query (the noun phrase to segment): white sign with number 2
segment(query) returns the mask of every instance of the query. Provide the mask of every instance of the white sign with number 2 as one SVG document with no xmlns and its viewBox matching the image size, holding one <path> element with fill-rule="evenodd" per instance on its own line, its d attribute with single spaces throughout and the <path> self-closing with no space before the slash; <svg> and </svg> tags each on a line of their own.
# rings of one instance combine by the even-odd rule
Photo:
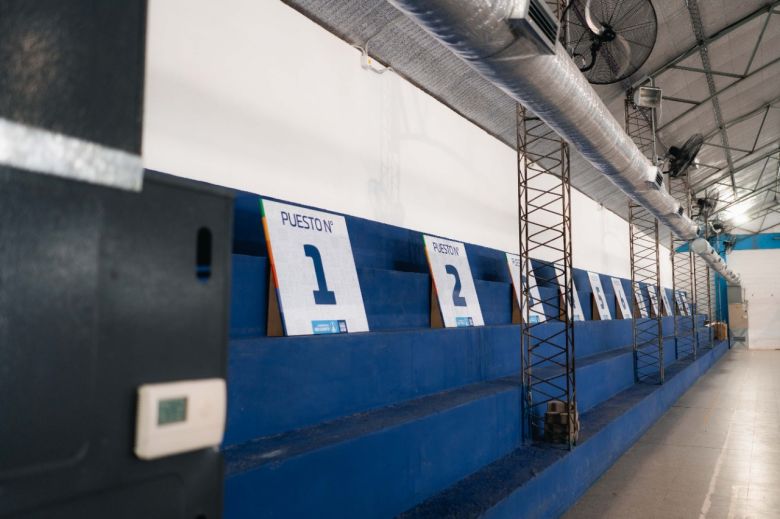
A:
<svg viewBox="0 0 780 519">
<path fill-rule="evenodd" d="M 445 327 L 456 327 L 479 326 L 484 324 L 483 318 L 465 248 L 463 243 L 430 236 L 424 235 L 425 250 L 432 278 L 434 283 L 443 321 Z"/>
</svg>

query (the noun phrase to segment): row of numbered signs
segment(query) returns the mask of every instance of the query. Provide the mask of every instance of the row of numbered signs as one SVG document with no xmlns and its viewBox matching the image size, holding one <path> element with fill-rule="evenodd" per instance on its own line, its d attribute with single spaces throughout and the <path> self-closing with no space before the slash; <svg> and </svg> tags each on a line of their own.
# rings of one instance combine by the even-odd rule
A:
<svg viewBox="0 0 780 519">
<path fill-rule="evenodd" d="M 345 218 L 343 216 L 268 200 L 260 200 L 261 214 L 272 267 L 271 285 L 269 289 L 269 334 L 299 335 L 364 332 L 369 329 Z M 439 307 L 433 311 L 445 327 L 482 326 L 484 322 L 464 243 L 423 235 L 423 241 L 435 292 L 432 296 L 432 305 Z M 546 316 L 535 277 L 531 271 L 528 282 L 530 300 L 529 323 L 545 322 Z M 612 319 L 599 274 L 588 273 L 599 320 Z M 518 255 L 506 253 L 516 303 L 523 300 L 519 289 L 526 280 L 521 275 L 521 260 Z M 620 279 L 611 278 L 621 317 L 630 319 L 633 315 Z M 585 320 L 576 289 L 573 284 L 573 306 L 567 310 L 574 320 Z M 691 314 L 684 292 L 678 292 L 674 295 L 686 316 Z M 648 290 L 653 315 L 659 315 L 659 303 L 655 290 Z M 637 292 L 640 316 L 649 316 L 647 304 L 642 293 Z M 672 315 L 673 311 L 664 291 L 660 290 L 665 315 Z"/>
</svg>

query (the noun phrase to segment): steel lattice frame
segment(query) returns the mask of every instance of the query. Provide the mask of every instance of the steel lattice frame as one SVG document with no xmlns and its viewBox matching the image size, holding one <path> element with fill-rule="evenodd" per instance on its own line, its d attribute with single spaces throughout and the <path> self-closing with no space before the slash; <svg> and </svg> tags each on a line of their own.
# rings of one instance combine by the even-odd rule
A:
<svg viewBox="0 0 780 519">
<path fill-rule="evenodd" d="M 641 296 L 641 287 L 644 283 L 648 290 L 657 290 L 660 286 L 659 229 L 657 219 L 643 207 L 629 199 L 629 220 L 632 293 L 635 317 L 632 321 L 634 362 L 634 374 L 636 382 L 647 382 L 664 383 L 664 349 L 661 301 L 658 296 L 658 312 L 654 312 L 651 304 Z M 636 107 L 631 100 L 630 91 L 625 103 L 626 130 L 640 149 L 652 160 L 656 163 L 654 115 L 651 109 Z M 648 317 L 641 317 L 642 308 L 647 313 Z"/>
<path fill-rule="evenodd" d="M 704 318 L 704 324 L 709 324 L 713 322 L 713 313 L 714 273 L 702 258 L 694 254 L 694 287 L 695 313 L 697 321 L 702 315 Z M 714 345 L 714 340 L 712 328 L 707 326 L 706 331 L 703 335 L 697 332 L 697 348 L 700 350 L 711 349 Z M 709 228 L 709 223 L 705 214 L 704 219 L 701 223 L 706 235 L 706 232 Z"/>
<path fill-rule="evenodd" d="M 713 307 L 712 293 L 713 291 L 713 273 L 706 263 L 699 256 L 695 256 L 695 289 L 696 313 L 697 317 L 703 315 L 706 324 L 712 323 Z M 699 336 L 698 345 L 698 350 L 709 349 L 713 348 L 713 337 L 712 328 L 708 326 L 703 337 Z"/>
<path fill-rule="evenodd" d="M 561 309 L 556 316 L 547 316 L 547 322 L 532 323 L 530 317 L 531 302 L 528 283 L 523 283 L 522 365 L 525 401 L 524 410 L 527 429 L 532 439 L 541 441 L 544 431 L 544 415 L 548 401 L 562 401 L 571 417 L 576 417 L 576 391 L 573 318 L 571 308 L 573 293 L 572 283 L 570 158 L 568 144 L 545 124 L 518 104 L 517 111 L 518 186 L 520 246 L 523 275 L 527 280 L 532 269 L 531 257 L 543 259 L 546 264 L 535 273 L 538 286 L 560 286 L 560 298 L 556 290 L 542 299 L 543 306 Z M 568 419 L 568 446 L 573 446 L 576 437 L 575 420 Z"/>
<path fill-rule="evenodd" d="M 675 309 L 674 327 L 675 335 L 676 359 L 696 358 L 697 351 L 696 320 L 693 313 L 694 306 L 690 305 L 682 309 L 676 295 L 680 292 L 685 294 L 689 302 L 695 302 L 695 277 L 693 253 L 686 246 L 686 252 L 677 252 L 678 248 L 685 246 L 687 242 L 676 237 L 674 233 L 670 233 L 670 251 L 672 271 L 674 300 L 672 304 Z M 687 172 L 676 178 L 668 178 L 669 193 L 676 199 L 687 215 L 691 215 L 691 194 L 689 186 Z"/>
<path fill-rule="evenodd" d="M 626 99 L 626 131 L 640 150 L 649 158 L 655 162 L 656 158 L 656 148 L 655 133 L 652 110 L 645 108 L 639 108 L 635 107 L 630 99 Z"/>
</svg>

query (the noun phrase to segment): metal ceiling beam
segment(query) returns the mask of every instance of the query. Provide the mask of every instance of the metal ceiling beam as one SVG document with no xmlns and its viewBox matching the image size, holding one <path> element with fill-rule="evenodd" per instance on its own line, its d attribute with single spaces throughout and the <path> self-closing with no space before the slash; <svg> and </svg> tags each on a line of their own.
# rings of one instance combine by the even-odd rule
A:
<svg viewBox="0 0 780 519">
<path fill-rule="evenodd" d="M 763 228 L 763 226 L 759 229 L 758 233 L 766 232 L 779 226 L 780 226 L 780 222 L 778 222 L 766 228 Z"/>
<path fill-rule="evenodd" d="M 728 129 L 735 125 L 745 121 L 753 117 L 764 110 L 764 116 L 752 148 L 749 154 L 755 153 L 757 151 L 773 143 L 768 143 L 758 149 L 757 144 L 764 126 L 765 121 L 769 111 L 773 108 L 779 108 L 775 106 L 780 100 L 780 96 L 777 97 L 748 112 L 738 116 L 730 120 L 725 123 L 725 128 Z M 704 167 L 716 170 L 712 175 L 717 175 L 723 172 L 728 173 L 728 170 L 712 165 L 700 163 L 698 167 Z M 715 129 L 704 136 L 705 141 L 709 140 L 719 132 L 719 129 Z M 725 176 L 721 176 L 715 181 L 705 186 L 705 189 L 720 182 Z M 745 168 L 741 166 L 737 166 L 734 170 L 735 174 Z M 697 183 L 691 185 L 695 193 L 698 189 Z M 704 143 L 711 146 L 720 147 L 720 145 L 709 143 Z M 739 161 L 745 159 L 748 155 L 738 158 Z M 746 166 L 752 165 L 752 162 Z"/>
<path fill-rule="evenodd" d="M 707 73 L 704 69 L 700 68 L 677 65 L 671 66 L 671 68 L 679 70 L 702 73 Z M 738 79 L 743 77 L 745 74 L 739 74 L 712 70 L 710 73 L 721 76 L 730 77 Z"/>
<path fill-rule="evenodd" d="M 778 166 L 774 180 L 769 183 L 768 186 L 774 188 L 775 199 L 767 206 L 767 199 L 772 190 L 766 189 L 762 191 L 768 196 L 758 206 L 752 209 L 748 216 L 748 221 L 744 225 L 749 224 L 761 218 L 762 219 L 757 232 L 762 232 L 764 230 L 764 224 L 768 215 L 772 213 L 778 213 L 778 207 L 780 207 L 780 202 L 777 198 L 778 192 L 780 185 L 780 150 L 777 159 L 778 161 Z M 727 206 L 712 214 L 716 214 L 728 208 Z M 769 227 L 771 228 L 776 227 L 779 223 Z M 735 202 L 728 205 L 731 206 L 735 205 Z M 761 193 L 755 193 L 756 196 Z"/>
<path fill-rule="evenodd" d="M 701 168 L 703 167 L 716 170 L 716 171 L 721 169 L 720 166 L 713 165 L 705 163 L 699 162 L 697 164 L 697 168 Z"/>
<path fill-rule="evenodd" d="M 721 182 L 723 178 L 728 177 L 730 181 L 733 194 L 737 197 L 737 192 L 735 174 L 756 162 L 751 162 L 741 166 L 735 166 L 730 152 L 735 149 L 728 144 L 728 136 L 726 129 L 750 117 L 761 110 L 766 110 L 764 120 L 772 105 L 780 99 L 779 97 L 760 107 L 754 111 L 727 122 L 723 122 L 720 113 L 717 96 L 738 85 L 747 79 L 780 61 L 780 57 L 752 72 L 749 70 L 755 55 L 763 38 L 763 34 L 775 7 L 780 5 L 780 0 L 776 0 L 770 4 L 748 15 L 740 20 L 707 38 L 700 32 L 696 34 L 697 44 L 665 65 L 656 70 L 650 77 L 655 77 L 672 67 L 706 74 L 709 68 L 708 87 L 715 84 L 710 79 L 714 72 L 711 67 L 706 67 L 708 60 L 707 46 L 761 16 L 767 16 L 753 50 L 752 55 L 744 76 L 733 74 L 738 80 L 714 93 L 710 87 L 710 96 L 687 110 L 659 128 L 660 131 L 679 121 L 693 112 L 709 101 L 713 102 L 713 109 L 718 126 L 705 137 L 705 142 L 720 132 L 723 147 L 726 151 L 728 166 L 714 175 L 724 171 L 727 175 L 721 175 L 713 182 L 707 184 L 704 189 Z M 678 65 L 683 61 L 697 52 L 700 53 L 705 69 L 700 69 Z M 695 22 L 698 4 L 692 1 L 689 5 L 689 11 L 692 15 L 692 24 L 696 33 L 696 26 Z M 751 153 L 755 152 L 763 126 L 763 121 L 756 137 Z M 673 101 L 687 101 L 675 99 Z M 693 3 L 693 12 L 690 11 Z"/>
<path fill-rule="evenodd" d="M 774 0 L 761 8 L 749 14 L 737 21 L 715 33 L 704 40 L 707 45 L 711 44 L 757 18 L 765 14 L 769 14 L 773 12 L 774 8 L 780 6 L 780 0 Z M 667 70 L 677 65 L 697 52 L 699 47 L 698 41 L 694 46 L 662 65 L 653 72 L 648 74 L 633 85 L 635 87 L 640 85 L 646 82 L 648 78 L 656 77 Z"/>
<path fill-rule="evenodd" d="M 732 208 L 751 199 L 778 187 L 775 179 L 754 190 L 750 193 L 733 201 L 711 213 L 712 216 L 722 212 L 727 211 Z M 771 158 L 767 158 L 764 167 L 764 171 L 770 159 Z"/>
<path fill-rule="evenodd" d="M 744 76 L 748 74 L 762 41 L 768 25 L 772 16 L 771 12 L 766 18 L 763 25 L 756 43 L 754 47 L 744 73 Z"/>
<path fill-rule="evenodd" d="M 663 96 L 663 100 L 665 101 L 669 101 L 687 104 L 696 105 L 700 104 L 700 102 L 695 100 L 691 100 L 687 99 L 674 97 L 670 96 Z"/>
<path fill-rule="evenodd" d="M 755 187 L 753 189 L 754 192 L 758 190 L 762 179 L 763 179 L 764 174 L 771 158 L 772 157 L 768 158 L 767 158 L 757 180 Z"/>
<path fill-rule="evenodd" d="M 733 126 L 751 118 L 763 110 L 770 110 L 776 103 L 780 102 L 780 96 L 778 96 L 766 103 L 762 103 L 761 105 L 750 111 L 734 118 L 725 123 L 727 129 Z M 719 129 L 715 129 L 705 135 L 705 141 L 718 133 Z"/>
<path fill-rule="evenodd" d="M 775 145 L 775 148 L 756 157 L 744 164 L 737 166 L 734 171 L 735 174 L 742 170 L 755 164 L 780 151 L 780 148 L 776 147 L 777 142 L 772 142 L 758 149 L 762 149 L 767 146 L 771 145 Z M 718 172 L 724 172 L 726 173 L 704 185 L 697 185 L 692 186 L 693 192 L 696 193 L 704 190 L 720 182 L 728 176 L 728 170 L 722 169 Z"/>
<path fill-rule="evenodd" d="M 750 234 L 757 234 L 761 232 L 766 232 L 766 231 L 775 227 L 780 226 L 780 222 L 772 225 L 764 229 L 764 222 L 766 221 L 766 217 L 770 214 L 776 213 L 780 214 L 777 207 L 773 207 L 771 208 L 767 208 L 766 211 L 760 214 L 756 217 L 749 220 L 739 225 L 732 224 L 732 230 L 741 230 L 746 232 Z M 760 218 L 764 218 L 759 226 L 757 230 L 748 229 L 744 226 L 753 224 L 753 223 Z"/>
<path fill-rule="evenodd" d="M 762 117 L 762 119 L 755 137 L 753 145 L 751 147 L 751 154 L 755 150 L 757 146 L 767 118 L 770 110 L 771 110 L 771 103 L 766 108 Z"/>
<path fill-rule="evenodd" d="M 698 0 L 686 0 L 692 27 L 698 44 L 698 48 L 705 75 L 713 111 L 720 133 L 721 140 L 729 170 L 732 188 L 735 198 L 737 195 L 736 181 L 734 175 L 734 162 L 728 135 L 724 126 L 725 122 L 722 113 L 717 89 L 715 85 L 709 54 L 709 50 L 698 5 Z"/>
<path fill-rule="evenodd" d="M 779 96 L 746 113 L 736 117 L 726 122 L 725 127 L 727 130 L 733 126 L 752 118 L 763 111 L 763 116 L 752 147 L 748 152 L 748 155 L 756 152 L 757 146 L 767 118 L 770 110 L 775 107 L 774 105 L 780 101 L 780 96 Z M 704 140 L 706 141 L 715 136 L 719 131 L 719 129 L 715 129 L 704 136 Z M 721 168 L 705 164 L 699 164 L 699 167 L 707 167 L 721 171 Z M 705 142 L 706 145 L 720 147 L 720 145 Z M 745 152 L 746 150 L 732 148 L 732 150 Z M 738 160 L 743 160 L 746 156 L 742 157 Z"/>
<path fill-rule="evenodd" d="M 752 150 L 747 150 L 740 148 L 735 147 L 731 147 L 727 148 L 727 147 L 721 144 L 712 143 L 708 142 L 704 142 L 703 145 L 725 149 L 726 149 L 730 151 L 742 152 L 740 153 L 750 154 Z"/>
<path fill-rule="evenodd" d="M 715 95 L 720 95 L 749 79 L 768 68 L 780 62 L 780 56 L 753 71 L 749 74 L 716 92 Z M 703 100 L 697 105 L 680 114 L 670 121 L 667 122 L 657 129 L 661 131 L 664 129 L 677 122 L 695 110 L 696 110 L 702 105 L 710 101 L 713 96 L 709 96 Z"/>
<path fill-rule="evenodd" d="M 745 234 L 749 235 L 753 235 L 758 234 L 761 232 L 765 232 L 771 229 L 780 225 L 780 223 L 776 224 L 774 224 L 771 226 L 765 229 L 759 230 L 761 231 L 748 229 L 739 226 L 735 226 L 734 225 L 733 230 L 740 230 L 745 232 Z"/>
<path fill-rule="evenodd" d="M 775 201 L 775 202 L 750 214 L 749 216 L 750 220 L 743 225 L 758 219 L 765 215 L 769 213 L 776 212 L 780 206 L 780 201 Z"/>
</svg>

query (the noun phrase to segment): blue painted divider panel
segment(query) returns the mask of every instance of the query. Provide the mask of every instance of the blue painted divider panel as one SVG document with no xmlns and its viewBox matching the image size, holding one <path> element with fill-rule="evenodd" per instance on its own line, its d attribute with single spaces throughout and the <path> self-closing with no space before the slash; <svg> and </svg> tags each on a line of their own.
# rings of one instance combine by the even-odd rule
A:
<svg viewBox="0 0 780 519">
<path fill-rule="evenodd" d="M 403 329 L 426 328 L 430 326 L 430 278 L 429 273 L 405 272 L 373 268 L 358 268 L 358 277 L 363 297 L 370 330 L 375 331 L 397 329 Z"/>
<path fill-rule="evenodd" d="M 268 518 L 307 517 L 339 518 L 392 517 L 500 457 L 517 446 L 520 438 L 519 389 L 515 387 L 441 412 L 434 412 L 416 420 L 400 424 L 276 462 L 270 462 L 243 472 L 230 469 L 242 465 L 228 460 L 228 473 L 226 483 L 225 516 L 232 519 L 262 516 Z"/>
<path fill-rule="evenodd" d="M 233 444 L 315 424 L 319 422 L 474 383 L 519 373 L 519 325 L 453 329 L 396 331 L 333 336 L 243 339 L 231 341 L 229 362 L 228 415 L 225 444 Z M 625 377 L 633 378 L 633 370 L 629 362 L 622 374 L 614 364 L 595 365 L 590 359 L 615 352 L 620 355 L 630 344 L 630 321 L 605 321 L 601 322 L 578 322 L 575 326 L 575 343 L 581 344 L 576 353 L 581 370 L 602 370 L 602 375 L 593 374 L 594 386 L 582 381 L 578 384 L 581 405 L 596 401 L 622 387 Z M 667 339 L 667 362 L 674 361 L 673 338 Z M 552 323 L 538 328 L 553 333 L 561 324 Z M 589 381 L 587 372 L 579 376 Z"/>
<path fill-rule="evenodd" d="M 633 362 L 633 351 L 629 348 L 623 348 L 620 354 L 607 357 L 578 367 L 576 371 L 577 391 L 577 405 L 579 413 L 583 413 L 603 402 L 618 393 L 634 385 Z"/>
<path fill-rule="evenodd" d="M 234 254 L 232 258 L 232 280 L 230 318 L 230 337 L 241 337 L 262 336 L 266 335 L 267 323 L 268 280 L 269 266 L 267 257 L 262 257 Z"/>
<path fill-rule="evenodd" d="M 557 287 L 547 287 L 539 286 L 538 289 L 545 315 L 549 317 L 555 317 L 560 315 L 559 309 L 560 307 L 560 289 Z"/>
<path fill-rule="evenodd" d="M 512 307 L 512 288 L 510 283 L 481 280 L 475 279 L 475 286 L 485 325 L 491 325 L 510 324 L 512 317 L 511 313 Z"/>
<path fill-rule="evenodd" d="M 307 426 L 326 420 L 465 385 L 519 373 L 519 326 L 489 326 L 469 328 L 366 333 L 345 335 L 247 339 L 231 341 L 228 369 L 228 412 L 225 444 L 232 444 Z"/>
</svg>

